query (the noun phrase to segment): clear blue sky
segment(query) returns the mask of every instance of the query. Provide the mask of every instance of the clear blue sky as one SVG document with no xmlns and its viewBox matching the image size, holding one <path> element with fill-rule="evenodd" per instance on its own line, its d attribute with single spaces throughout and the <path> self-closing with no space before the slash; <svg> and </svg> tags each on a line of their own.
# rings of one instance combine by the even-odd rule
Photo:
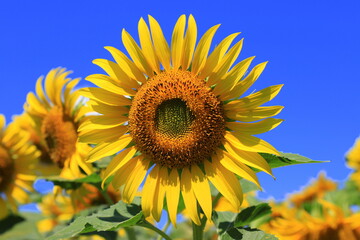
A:
<svg viewBox="0 0 360 240">
<path fill-rule="evenodd" d="M 344 180 L 351 171 L 344 165 L 344 154 L 352 145 L 355 139 L 360 133 L 360 59 L 360 1 L 256 1 L 206 1 L 84 1 L 14 1 L 2 1 L 0 9 L 0 68 L 1 78 L 0 111 L 9 119 L 14 114 L 20 114 L 28 91 L 33 91 L 37 77 L 48 72 L 51 68 L 62 66 L 74 71 L 73 77 L 84 77 L 102 71 L 90 62 L 96 58 L 111 58 L 103 46 L 114 46 L 123 50 L 120 36 L 123 27 L 137 39 L 137 23 L 140 17 L 146 17 L 148 13 L 156 18 L 163 28 L 165 35 L 169 39 L 176 20 L 182 14 L 193 14 L 197 21 L 199 33 L 203 34 L 210 26 L 220 23 L 222 25 L 215 38 L 214 44 L 231 33 L 240 31 L 245 39 L 240 59 L 256 55 L 255 63 L 269 60 L 267 68 L 252 90 L 283 83 L 286 85 L 277 98 L 272 101 L 272 105 L 284 105 L 286 109 L 278 116 L 286 120 L 279 128 L 261 136 L 282 151 L 302 154 L 316 160 L 331 160 L 330 163 L 286 167 L 274 170 L 276 181 L 264 174 L 258 174 L 266 192 L 262 196 L 273 196 L 281 199 L 287 193 L 297 190 L 322 170 L 326 170 L 329 176 L 337 180 Z"/>
</svg>

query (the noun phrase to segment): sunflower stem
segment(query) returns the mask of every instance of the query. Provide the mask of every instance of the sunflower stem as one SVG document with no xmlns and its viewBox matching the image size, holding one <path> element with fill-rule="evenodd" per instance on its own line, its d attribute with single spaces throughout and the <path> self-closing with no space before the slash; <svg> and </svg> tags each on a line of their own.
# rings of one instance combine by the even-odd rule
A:
<svg viewBox="0 0 360 240">
<path fill-rule="evenodd" d="M 220 192 L 215 196 L 214 200 L 213 198 L 212 206 L 215 207 L 216 206 L 221 197 L 222 196 Z"/>
<path fill-rule="evenodd" d="M 137 225 L 142 227 L 147 228 L 161 235 L 161 237 L 167 240 L 172 240 L 172 238 L 170 238 L 167 234 L 150 223 L 148 221 L 144 220 L 143 222 L 137 224 Z"/>
<path fill-rule="evenodd" d="M 102 187 L 98 188 L 105 200 L 109 205 L 113 205 L 114 203 L 113 201 L 106 190 L 101 189 L 101 188 Z"/>
<path fill-rule="evenodd" d="M 202 240 L 203 238 L 203 228 L 202 223 L 200 226 L 196 224 L 193 222 L 192 221 L 193 236 L 193 240 Z"/>
<path fill-rule="evenodd" d="M 169 218 L 166 224 L 163 228 L 162 230 L 165 234 L 170 225 L 170 221 Z M 161 240 L 162 236 L 160 234 L 157 239 L 157 240 Z"/>
<path fill-rule="evenodd" d="M 137 238 L 136 239 L 136 234 L 133 228 L 129 227 L 124 227 L 124 229 L 126 233 L 129 240 L 136 240 Z"/>
</svg>

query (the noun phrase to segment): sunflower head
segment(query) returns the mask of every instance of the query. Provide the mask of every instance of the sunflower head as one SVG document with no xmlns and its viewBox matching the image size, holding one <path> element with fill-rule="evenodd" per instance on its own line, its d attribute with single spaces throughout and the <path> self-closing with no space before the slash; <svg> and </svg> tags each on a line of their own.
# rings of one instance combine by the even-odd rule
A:
<svg viewBox="0 0 360 240">
<path fill-rule="evenodd" d="M 82 174 L 82 170 L 88 173 L 92 173 L 91 165 L 84 162 L 84 160 L 88 146 L 77 141 L 78 137 L 77 130 L 79 125 L 88 111 L 87 107 L 83 105 L 77 91 L 72 91 L 80 79 L 72 79 L 67 76 L 71 73 L 61 68 L 50 70 L 43 83 L 43 76 L 38 79 L 36 85 L 36 94 L 30 92 L 27 97 L 27 101 L 24 107 L 26 114 L 23 118 L 30 118 L 32 123 L 31 126 L 23 124 L 24 128 L 29 129 L 33 132 L 33 143 L 42 153 L 42 163 L 48 164 L 50 162 L 58 167 L 58 175 L 60 171 L 61 177 L 77 177 Z"/>
<path fill-rule="evenodd" d="M 17 203 L 26 203 L 28 200 L 28 192 L 33 191 L 32 184 L 36 177 L 36 167 L 40 154 L 35 147 L 30 144 L 30 136 L 28 132 L 22 130 L 16 121 L 14 121 L 5 127 L 5 119 L 3 115 L 0 115 L 0 194 L 0 218 L 4 217 L 8 204 L 15 212 Z"/>
<path fill-rule="evenodd" d="M 283 120 L 272 118 L 282 110 L 281 106 L 260 106 L 276 96 L 283 85 L 272 86 L 240 98 L 258 78 L 265 67 L 266 63 L 259 64 L 246 74 L 254 57 L 235 63 L 242 47 L 243 40 L 231 45 L 239 33 L 231 34 L 223 40 L 210 52 L 212 40 L 219 25 L 212 27 L 197 41 L 197 27 L 194 18 L 190 15 L 187 23 L 186 16 L 182 15 L 175 25 L 169 46 L 158 22 L 149 15 L 149 26 L 141 17 L 138 27 L 139 45 L 126 30 L 122 31 L 122 41 L 130 57 L 113 47 L 106 47 L 116 61 L 97 59 L 93 61 L 107 73 L 90 75 L 86 79 L 100 88 L 92 87 L 81 89 L 82 94 L 90 99 L 89 104 L 96 114 L 89 117 L 80 127 L 80 141 L 97 145 L 88 154 L 88 162 L 92 162 L 113 154 L 117 154 L 105 170 L 103 182 L 114 175 L 112 183 L 116 189 L 123 185 L 122 196 L 124 201 L 131 202 L 143 180 L 146 179 L 142 191 L 142 205 L 145 216 L 153 216 L 156 220 L 160 219 L 164 198 L 166 198 L 170 219 L 175 224 L 179 198 L 183 198 L 188 213 L 193 222 L 200 224 L 198 206 L 200 206 L 207 218 L 211 219 L 212 203 L 209 183 L 213 184 L 235 209 L 239 210 L 242 200 L 242 192 L 236 174 L 260 186 L 252 167 L 272 174 L 269 165 L 258 152 L 278 154 L 277 150 L 268 143 L 252 135 L 268 131 L 280 124 Z"/>
<path fill-rule="evenodd" d="M 212 154 L 221 144 L 224 138 L 225 128 L 224 112 L 220 101 L 206 85 L 204 80 L 197 77 L 189 71 L 176 70 L 169 70 L 161 73 L 151 78 L 144 84 L 143 84 L 134 98 L 129 113 L 129 131 L 139 151 L 149 156 L 157 164 L 170 168 L 181 168 L 188 167 L 194 164 L 198 164 L 209 158 Z"/>
<path fill-rule="evenodd" d="M 14 165 L 13 158 L 12 160 L 8 153 L 8 152 L 4 147 L 0 147 L 0 192 L 3 192 L 7 187 L 13 180 L 14 170 Z"/>
</svg>

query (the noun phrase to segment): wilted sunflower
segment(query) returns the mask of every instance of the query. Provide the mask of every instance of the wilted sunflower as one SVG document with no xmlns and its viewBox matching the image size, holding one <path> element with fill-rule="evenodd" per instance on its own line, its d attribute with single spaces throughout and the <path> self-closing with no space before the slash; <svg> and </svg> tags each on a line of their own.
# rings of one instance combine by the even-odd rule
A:
<svg viewBox="0 0 360 240">
<path fill-rule="evenodd" d="M 87 107 L 82 105 L 79 99 L 80 95 L 77 91 L 72 90 L 78 83 L 80 79 L 71 79 L 67 77 L 71 72 L 61 68 L 57 68 L 50 71 L 47 75 L 44 82 L 45 92 L 43 88 L 43 76 L 38 79 L 36 85 L 36 95 L 31 92 L 27 95 L 27 101 L 24 107 L 26 113 L 31 117 L 33 122 L 27 121 L 27 115 L 24 115 L 19 119 L 28 123 L 21 126 L 32 134 L 32 141 L 42 153 L 41 162 L 49 164 L 50 163 L 55 164 L 58 168 L 58 173 L 61 177 L 68 178 L 77 178 L 83 174 L 82 170 L 89 175 L 92 171 L 91 164 L 85 162 L 85 157 L 90 147 L 87 144 L 78 142 L 78 135 L 77 130 L 84 116 L 88 111 Z"/>
<path fill-rule="evenodd" d="M 92 61 L 105 70 L 108 75 L 98 74 L 90 75 L 86 79 L 99 87 L 84 88 L 81 93 L 90 99 L 89 103 L 94 111 L 100 114 L 89 119 L 80 126 L 80 141 L 98 145 L 88 154 L 88 161 L 93 162 L 107 156 L 118 153 L 110 163 L 105 172 L 103 181 L 114 175 L 112 183 L 116 189 L 123 185 L 123 201 L 132 202 L 138 188 L 150 169 L 142 190 L 142 208 L 145 216 L 152 215 L 156 220 L 160 219 L 165 197 L 170 218 L 175 225 L 179 198 L 183 198 L 187 211 L 193 222 L 200 224 L 198 204 L 210 220 L 212 209 L 212 203 L 209 180 L 235 208 L 239 210 L 242 200 L 242 192 L 236 174 L 259 185 L 258 179 L 250 166 L 272 174 L 268 164 L 257 152 L 279 154 L 270 144 L 252 135 L 268 131 L 280 124 L 282 120 L 271 118 L 282 110 L 281 106 L 260 107 L 260 105 L 274 98 L 281 89 L 282 85 L 271 86 L 246 97 L 238 99 L 258 78 L 267 63 L 262 63 L 256 66 L 245 76 L 253 57 L 247 58 L 232 67 L 240 52 L 243 41 L 239 41 L 230 48 L 231 43 L 239 33 L 232 34 L 221 41 L 208 57 L 212 39 L 219 25 L 210 28 L 202 37 L 196 47 L 197 27 L 194 19 L 190 14 L 185 35 L 186 16 L 182 15 L 176 23 L 172 36 L 171 46 L 169 46 L 158 23 L 153 17 L 149 16 L 150 29 L 141 17 L 138 26 L 140 45 L 136 43 L 129 33 L 123 30 L 121 39 L 131 59 L 114 47 L 105 47 L 112 55 L 116 62 L 102 59 Z"/>
<path fill-rule="evenodd" d="M 40 154 L 35 147 L 29 144 L 29 134 L 26 132 L 21 130 L 15 121 L 5 127 L 5 117 L 0 114 L 0 219 L 4 218 L 8 213 L 8 209 L 7 204 L 14 211 L 16 211 L 17 203 L 26 203 L 29 199 L 28 192 L 33 191 L 32 184 L 36 177 L 34 171 Z"/>
</svg>

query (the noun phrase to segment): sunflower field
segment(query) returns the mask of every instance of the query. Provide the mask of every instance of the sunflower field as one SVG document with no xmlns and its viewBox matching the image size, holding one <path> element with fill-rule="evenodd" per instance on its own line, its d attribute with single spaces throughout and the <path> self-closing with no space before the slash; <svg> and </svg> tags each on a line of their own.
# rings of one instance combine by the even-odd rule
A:
<svg viewBox="0 0 360 240">
<path fill-rule="evenodd" d="M 34 90 L 28 93 L 21 113 L 9 119 L 0 114 L 0 239 L 56 240 L 61 239 L 97 240 L 138 239 L 178 239 L 307 240 L 326 239 L 357 240 L 360 236 L 360 139 L 344 154 L 343 164 L 354 170 L 344 182 L 333 181 L 323 171 L 303 188 L 281 200 L 260 198 L 259 194 L 263 189 L 256 173 L 267 173 L 269 181 L 275 179 L 274 168 L 296 168 L 300 164 L 311 166 L 330 162 L 326 160 L 313 160 L 299 154 L 282 151 L 261 138 L 262 134 L 281 126 L 283 120 L 276 117 L 287 106 L 268 104 L 282 91 L 283 84 L 271 85 L 259 90 L 253 87 L 254 82 L 263 81 L 261 75 L 267 64 L 253 57 L 239 58 L 244 43 L 237 32 L 224 37 L 218 42 L 212 41 L 220 25 L 212 26 L 201 35 L 194 15 L 184 14 L 178 18 L 170 32 L 164 29 L 154 17 L 140 18 L 137 24 L 137 37 L 124 30 L 119 31 L 124 50 L 109 46 L 104 47 L 112 57 L 108 59 L 94 57 L 93 64 L 97 65 L 100 73 L 94 73 L 81 79 L 62 66 L 50 70 L 33 82 Z M 38 211 L 24 211 L 22 205 L 33 204 Z M 48 186 L 46 191 L 39 191 L 38 184 Z"/>
</svg>

